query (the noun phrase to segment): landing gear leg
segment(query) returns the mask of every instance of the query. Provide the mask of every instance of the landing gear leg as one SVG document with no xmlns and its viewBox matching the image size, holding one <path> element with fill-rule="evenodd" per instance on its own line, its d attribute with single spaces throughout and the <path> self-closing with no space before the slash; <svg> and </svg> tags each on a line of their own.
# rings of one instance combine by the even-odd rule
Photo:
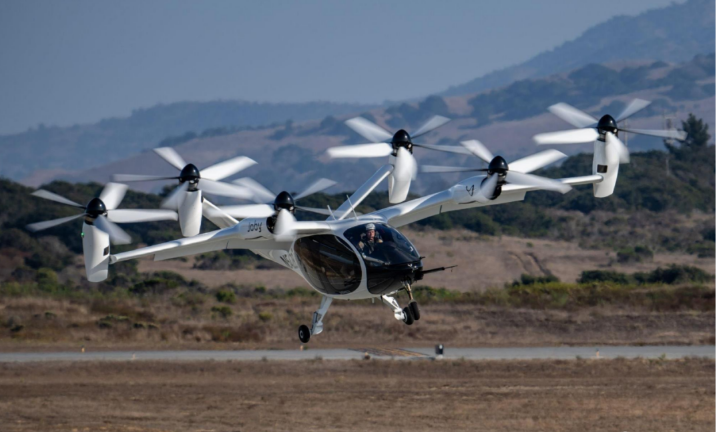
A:
<svg viewBox="0 0 716 432">
<path fill-rule="evenodd" d="M 394 316 L 396 320 L 405 321 L 405 315 L 403 311 L 397 302 L 393 297 L 382 295 L 384 296 L 380 296 L 382 302 L 393 310 Z"/>
<path fill-rule="evenodd" d="M 409 296 L 410 301 L 409 302 L 408 309 L 410 314 L 413 318 L 416 321 L 420 319 L 420 311 L 418 305 L 418 303 L 414 300 L 411 285 L 407 284 L 405 289 Z"/>
<path fill-rule="evenodd" d="M 395 318 L 402 321 L 408 325 L 412 325 L 414 320 L 408 307 L 401 309 L 397 301 L 393 297 L 387 296 L 381 296 L 381 301 L 393 310 Z"/>
<path fill-rule="evenodd" d="M 305 325 L 301 325 L 298 330 L 299 338 L 302 343 L 308 343 L 310 339 L 311 335 L 315 335 L 320 334 L 323 330 L 323 325 L 322 320 L 329 308 L 332 302 L 332 297 L 323 296 L 318 310 L 313 314 L 312 321 L 312 325 L 310 329 Z"/>
</svg>

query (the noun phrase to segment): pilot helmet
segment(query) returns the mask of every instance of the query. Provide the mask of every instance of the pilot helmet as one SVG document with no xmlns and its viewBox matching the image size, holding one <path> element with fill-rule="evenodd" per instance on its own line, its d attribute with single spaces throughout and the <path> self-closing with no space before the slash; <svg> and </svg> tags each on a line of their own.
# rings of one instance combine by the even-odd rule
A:
<svg viewBox="0 0 716 432">
<path fill-rule="evenodd" d="M 371 223 L 370 223 L 366 225 L 366 231 L 375 230 L 376 228 L 375 224 Z"/>
</svg>

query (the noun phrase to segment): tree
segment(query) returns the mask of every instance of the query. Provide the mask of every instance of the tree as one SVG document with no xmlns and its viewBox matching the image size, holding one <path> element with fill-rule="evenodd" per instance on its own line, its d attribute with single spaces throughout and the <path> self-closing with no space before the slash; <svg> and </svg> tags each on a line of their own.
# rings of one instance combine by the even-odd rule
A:
<svg viewBox="0 0 716 432">
<path fill-rule="evenodd" d="M 691 154 L 695 153 L 702 149 L 706 148 L 711 137 L 708 132 L 708 125 L 702 120 L 690 113 L 686 121 L 682 121 L 682 130 L 687 133 L 686 139 L 682 141 L 680 146 L 678 147 L 665 141 L 665 145 L 669 152 L 674 155 L 679 159 L 687 158 Z"/>
</svg>

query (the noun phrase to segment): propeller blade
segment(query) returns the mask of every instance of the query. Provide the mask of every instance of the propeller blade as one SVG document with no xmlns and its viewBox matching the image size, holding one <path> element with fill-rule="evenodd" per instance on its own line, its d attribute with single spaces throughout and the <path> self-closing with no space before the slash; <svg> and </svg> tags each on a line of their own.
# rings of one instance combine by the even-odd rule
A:
<svg viewBox="0 0 716 432">
<path fill-rule="evenodd" d="M 558 117 L 577 128 L 583 128 L 594 125 L 598 122 L 594 117 L 565 103 L 559 103 L 548 107 L 549 111 Z"/>
<path fill-rule="evenodd" d="M 595 129 L 589 128 L 579 129 L 548 133 L 536 134 L 533 138 L 536 143 L 540 145 L 551 144 L 567 144 L 586 143 L 595 141 L 599 135 Z"/>
<path fill-rule="evenodd" d="M 619 162 L 623 164 L 629 163 L 630 159 L 629 152 L 628 148 L 625 145 L 619 138 L 612 133 L 608 132 L 605 137 L 606 145 L 615 147 L 619 156 Z"/>
<path fill-rule="evenodd" d="M 221 211 L 237 219 L 252 218 L 259 218 L 272 216 L 275 212 L 274 207 L 266 204 L 255 204 L 251 205 L 246 205 L 226 206 L 218 207 Z"/>
<path fill-rule="evenodd" d="M 685 140 L 687 136 L 686 132 L 674 129 L 662 130 L 649 130 L 626 128 L 619 128 L 619 130 L 631 133 L 646 135 L 664 138 L 669 138 L 679 140 L 681 141 Z"/>
<path fill-rule="evenodd" d="M 161 204 L 161 207 L 167 209 L 175 210 L 179 208 L 185 198 L 185 193 L 187 192 L 189 185 L 187 181 L 173 190 L 165 199 Z"/>
<path fill-rule="evenodd" d="M 413 146 L 416 147 L 427 148 L 427 149 L 439 151 L 460 154 L 469 155 L 473 154 L 468 150 L 461 146 L 449 146 L 433 145 L 417 144 L 413 143 Z"/>
<path fill-rule="evenodd" d="M 465 148 L 472 154 L 476 156 L 484 161 L 488 163 L 491 162 L 494 157 L 492 153 L 479 141 L 475 140 L 465 141 L 459 143 Z"/>
<path fill-rule="evenodd" d="M 506 180 L 510 183 L 517 185 L 536 187 L 546 190 L 557 191 L 563 193 L 565 193 L 571 190 L 571 186 L 554 180 L 530 174 L 515 172 L 509 170 L 506 175 Z"/>
<path fill-rule="evenodd" d="M 486 202 L 490 200 L 494 194 L 498 181 L 498 176 L 493 174 L 486 179 L 481 185 L 479 192 L 476 197 L 479 202 Z"/>
<path fill-rule="evenodd" d="M 294 197 L 294 201 L 302 198 L 316 193 L 331 187 L 336 184 L 336 182 L 325 178 L 321 178 L 313 183 L 302 192 Z"/>
<path fill-rule="evenodd" d="M 251 178 L 246 177 L 233 181 L 233 183 L 246 188 L 250 190 L 254 195 L 252 199 L 255 202 L 259 203 L 263 203 L 272 202 L 276 196 L 273 192 L 269 190 L 259 183 Z"/>
<path fill-rule="evenodd" d="M 199 182 L 199 188 L 203 191 L 210 194 L 230 197 L 242 199 L 249 199 L 253 197 L 253 193 L 248 189 L 237 185 L 205 179 L 201 179 Z"/>
<path fill-rule="evenodd" d="M 75 215 L 56 219 L 52 220 L 35 223 L 27 225 L 26 228 L 30 231 L 35 232 L 47 229 L 52 227 L 84 216 L 84 213 Z"/>
<path fill-rule="evenodd" d="M 176 212 L 171 210 L 150 210 L 128 209 L 117 209 L 115 210 L 111 210 L 107 212 L 107 218 L 111 221 L 117 223 L 130 223 L 156 221 L 167 220 L 178 220 L 178 216 Z"/>
<path fill-rule="evenodd" d="M 155 148 L 154 152 L 177 169 L 181 170 L 188 164 L 173 148 L 169 147 L 162 147 L 160 148 Z"/>
<path fill-rule="evenodd" d="M 144 175 L 122 174 L 117 174 L 112 176 L 112 180 L 118 182 L 137 182 L 144 181 L 167 180 L 177 180 L 180 178 L 175 176 L 170 177 L 164 176 Z"/>
<path fill-rule="evenodd" d="M 299 210 L 310 212 L 323 215 L 330 216 L 331 216 L 331 212 L 327 209 L 315 208 L 299 206 L 296 206 L 296 209 Z"/>
<path fill-rule="evenodd" d="M 294 225 L 296 221 L 295 217 L 288 211 L 284 209 L 282 209 L 277 216 L 275 225 L 274 230 L 274 236 L 277 240 L 282 241 L 287 241 L 292 240 L 295 235 L 295 230 Z"/>
<path fill-rule="evenodd" d="M 442 116 L 436 115 L 429 120 L 424 124 L 417 130 L 412 134 L 410 134 L 411 138 L 416 138 L 420 136 L 424 135 L 442 126 L 450 121 L 450 119 Z"/>
<path fill-rule="evenodd" d="M 550 149 L 525 157 L 513 162 L 509 163 L 509 167 L 510 171 L 516 171 L 522 173 L 528 173 L 534 171 L 552 163 L 565 157 L 565 154 L 554 149 Z"/>
<path fill-rule="evenodd" d="M 46 199 L 67 205 L 83 209 L 86 207 L 75 202 L 56 194 L 43 189 L 41 189 L 32 193 L 31 195 Z"/>
<path fill-rule="evenodd" d="M 373 144 L 369 144 L 351 145 L 335 147 L 327 149 L 328 156 L 332 158 L 351 158 L 374 157 L 382 157 L 390 155 L 393 150 L 391 145 L 384 143 L 377 143 Z"/>
<path fill-rule="evenodd" d="M 421 167 L 421 171 L 427 173 L 440 173 L 463 172 L 469 172 L 480 171 L 480 169 L 472 168 L 459 167 L 441 166 L 425 165 Z"/>
<path fill-rule="evenodd" d="M 201 175 L 202 179 L 207 179 L 217 181 L 235 174 L 257 163 L 257 162 L 250 158 L 241 156 L 216 164 L 201 170 Z"/>
<path fill-rule="evenodd" d="M 127 189 L 126 185 L 115 183 L 107 183 L 103 189 L 99 197 L 104 203 L 107 210 L 111 210 L 117 208 L 121 202 L 125 195 Z"/>
<path fill-rule="evenodd" d="M 402 147 L 399 147 L 394 170 L 392 174 L 397 179 L 408 179 L 413 180 L 417 177 L 418 167 L 417 161 L 409 151 Z"/>
<path fill-rule="evenodd" d="M 639 99 L 635 99 L 627 105 L 620 115 L 616 119 L 616 123 L 626 119 L 651 104 L 651 102 L 645 100 Z"/>
<path fill-rule="evenodd" d="M 110 239 L 113 244 L 127 244 L 131 243 L 131 239 L 130 235 L 121 228 L 103 216 L 98 216 L 94 222 L 95 226 L 109 235 Z"/>
<path fill-rule="evenodd" d="M 356 117 L 346 121 L 345 124 L 357 133 L 366 139 L 374 143 L 387 142 L 391 140 L 393 135 L 381 127 L 361 117 Z"/>
</svg>

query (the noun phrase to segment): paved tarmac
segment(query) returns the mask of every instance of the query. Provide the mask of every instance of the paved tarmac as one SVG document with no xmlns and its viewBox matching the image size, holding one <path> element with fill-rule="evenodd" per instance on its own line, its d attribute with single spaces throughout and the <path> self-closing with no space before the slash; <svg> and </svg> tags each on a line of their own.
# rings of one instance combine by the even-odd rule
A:
<svg viewBox="0 0 716 432">
<path fill-rule="evenodd" d="M 209 360 L 222 361 L 307 360 L 319 358 L 326 360 L 342 360 L 363 359 L 367 355 L 376 359 L 430 360 L 435 358 L 435 348 L 401 348 L 397 349 L 375 348 L 347 349 L 309 349 L 302 350 L 285 350 L 187 351 L 133 351 L 64 352 L 0 353 L 0 362 L 81 361 L 127 361 L 136 360 L 173 361 L 202 361 Z M 715 348 L 712 344 L 708 346 L 637 346 L 575 347 L 533 347 L 511 348 L 445 348 L 443 357 L 447 359 L 488 360 L 566 359 L 589 358 L 613 359 L 618 357 L 631 358 L 657 358 L 663 356 L 668 359 L 674 359 L 692 356 L 714 358 Z"/>
</svg>

